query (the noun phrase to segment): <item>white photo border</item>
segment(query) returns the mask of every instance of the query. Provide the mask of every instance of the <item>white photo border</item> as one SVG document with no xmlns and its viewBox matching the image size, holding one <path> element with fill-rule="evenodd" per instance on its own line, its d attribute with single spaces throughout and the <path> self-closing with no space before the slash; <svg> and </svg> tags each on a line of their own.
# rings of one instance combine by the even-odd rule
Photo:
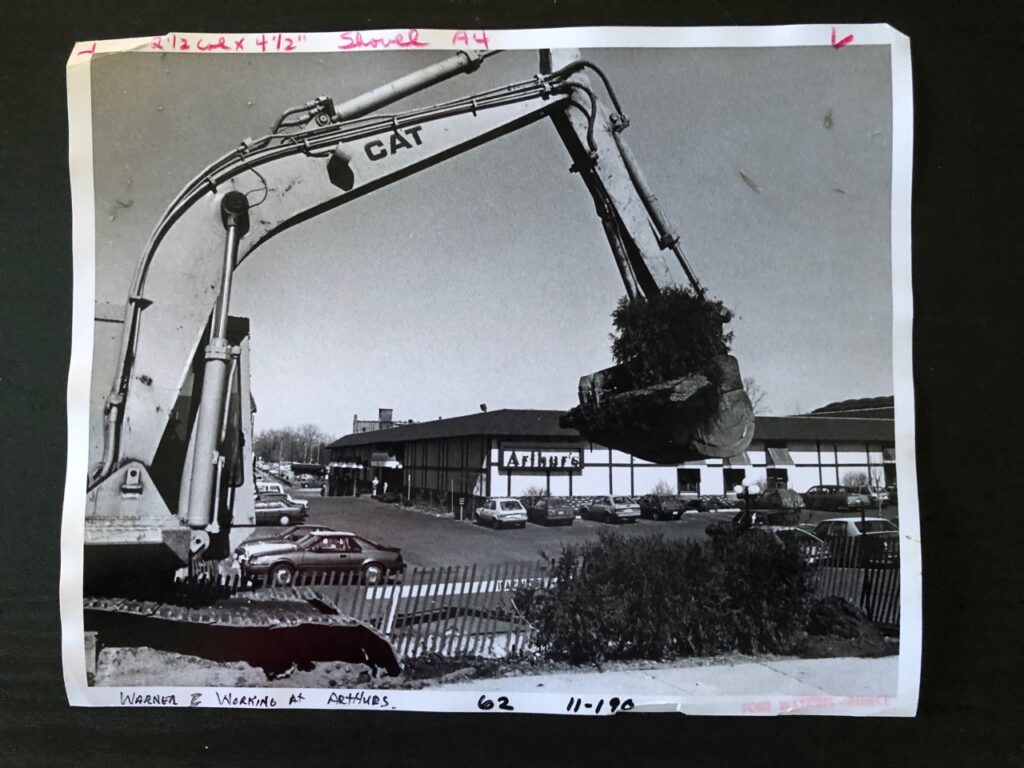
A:
<svg viewBox="0 0 1024 768">
<path fill-rule="evenodd" d="M 913 312 L 911 245 L 911 199 L 913 144 L 913 96 L 909 38 L 887 25 L 814 25 L 767 27 L 586 27 L 551 29 L 487 30 L 394 29 L 358 32 L 364 39 L 409 40 L 413 31 L 422 50 L 477 48 L 482 33 L 490 49 L 590 48 L 712 48 L 889 45 L 892 86 L 891 252 L 893 317 L 893 364 L 896 454 L 900 475 L 901 613 L 897 695 L 893 697 L 694 696 L 631 696 L 635 711 L 672 711 L 705 715 L 804 714 L 914 717 L 917 709 L 922 641 L 922 566 L 916 461 L 912 342 Z M 482 680 L 474 691 L 256 688 L 91 687 L 87 684 L 82 590 L 86 475 L 96 256 L 90 63 L 94 55 L 128 51 L 166 53 L 168 46 L 181 55 L 243 52 L 256 54 L 262 36 L 264 53 L 286 55 L 288 46 L 296 53 L 337 52 L 356 32 L 256 34 L 169 33 L 161 36 L 78 42 L 67 63 L 69 126 L 69 164 L 72 190 L 74 290 L 72 316 L 72 346 L 67 387 L 68 447 L 61 538 L 60 597 L 64 680 L 69 703 L 76 706 L 194 706 L 293 709 L 343 709 L 454 712 L 476 712 L 481 695 L 494 699 L 502 694 L 502 679 Z M 565 714 L 570 690 L 550 693 L 515 693 L 516 712 Z M 754 699 L 770 704 L 757 712 L 743 706 Z M 629 691 L 608 691 L 621 698 Z M 181 39 L 192 43 L 181 49 Z"/>
</svg>

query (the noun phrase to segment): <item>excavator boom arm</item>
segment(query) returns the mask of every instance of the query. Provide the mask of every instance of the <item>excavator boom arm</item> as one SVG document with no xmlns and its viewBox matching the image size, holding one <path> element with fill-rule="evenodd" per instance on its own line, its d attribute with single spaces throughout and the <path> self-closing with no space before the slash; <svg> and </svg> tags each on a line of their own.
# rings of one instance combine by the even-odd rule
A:
<svg viewBox="0 0 1024 768">
<path fill-rule="evenodd" d="M 106 409 L 104 448 L 93 475 L 94 488 L 125 464 L 151 465 L 216 304 L 218 317 L 226 315 L 231 270 L 270 239 L 289 228 L 540 119 L 550 117 L 593 198 L 628 296 L 650 295 L 669 286 L 689 284 L 698 294 L 704 294 L 621 135 L 628 122 L 603 74 L 572 51 L 544 55 L 541 74 L 534 78 L 435 106 L 388 115 L 371 114 L 378 108 L 479 64 L 482 56 L 462 53 L 336 107 L 324 97 L 285 113 L 268 136 L 244 144 L 207 167 L 175 197 L 155 228 L 139 263 L 125 313 L 120 355 Z M 616 109 L 611 113 L 599 102 L 585 72 L 589 66 L 602 78 Z M 245 228 L 227 228 L 225 204 L 247 206 Z M 221 358 L 228 354 L 227 339 L 220 339 Z M 189 517 L 194 529 L 204 523 Z"/>
</svg>

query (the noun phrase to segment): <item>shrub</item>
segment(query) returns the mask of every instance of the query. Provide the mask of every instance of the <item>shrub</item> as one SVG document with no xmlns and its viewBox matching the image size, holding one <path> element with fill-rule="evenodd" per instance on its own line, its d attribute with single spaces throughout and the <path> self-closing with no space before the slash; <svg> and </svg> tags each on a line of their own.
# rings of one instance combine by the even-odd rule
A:
<svg viewBox="0 0 1024 768">
<path fill-rule="evenodd" d="M 687 288 L 673 286 L 649 297 L 622 298 L 611 316 L 617 334 L 612 335 L 612 352 L 617 363 L 626 367 L 635 387 L 645 387 L 695 374 L 703 374 L 716 385 L 721 383 L 721 371 L 715 359 L 729 352 L 733 334 L 723 332 L 723 326 L 734 316 L 721 302 L 700 297 Z"/>
<path fill-rule="evenodd" d="M 775 538 L 753 533 L 737 537 L 726 536 L 704 541 L 669 541 L 660 536 L 627 538 L 602 530 L 597 541 L 563 547 L 560 555 L 549 562 L 556 581 L 547 589 L 520 589 L 515 601 L 536 630 L 536 642 L 547 657 L 578 663 L 623 659 L 658 659 L 676 656 L 701 656 L 730 652 L 787 652 L 802 638 L 806 626 L 811 592 L 807 568 L 796 552 L 788 552 Z"/>
</svg>

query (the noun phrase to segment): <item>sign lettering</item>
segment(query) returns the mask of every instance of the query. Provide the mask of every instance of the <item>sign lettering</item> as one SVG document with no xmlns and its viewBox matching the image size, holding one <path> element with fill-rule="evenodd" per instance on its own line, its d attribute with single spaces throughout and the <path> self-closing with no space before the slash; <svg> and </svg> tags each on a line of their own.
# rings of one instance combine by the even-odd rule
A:
<svg viewBox="0 0 1024 768">
<path fill-rule="evenodd" d="M 409 149 L 423 144 L 420 134 L 423 126 L 412 126 L 401 131 L 397 130 L 391 133 L 386 143 L 384 139 L 376 139 L 365 144 L 364 151 L 368 159 L 372 161 L 378 161 L 405 149 Z"/>
<path fill-rule="evenodd" d="M 583 468 L 583 459 L 582 448 L 577 445 L 552 445 L 548 446 L 532 445 L 516 445 L 504 444 L 500 454 L 500 470 L 507 473 L 534 474 L 561 473 L 580 474 Z"/>
</svg>

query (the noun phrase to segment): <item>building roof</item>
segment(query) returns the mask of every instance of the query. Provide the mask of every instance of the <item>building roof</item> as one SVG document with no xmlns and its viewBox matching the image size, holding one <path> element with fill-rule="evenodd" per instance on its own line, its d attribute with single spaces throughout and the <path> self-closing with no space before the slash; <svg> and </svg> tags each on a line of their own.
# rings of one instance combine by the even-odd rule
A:
<svg viewBox="0 0 1024 768">
<path fill-rule="evenodd" d="M 865 418 L 894 419 L 894 396 L 881 397 L 852 399 L 830 403 L 805 415 L 815 417 L 825 416 L 840 418 Z"/>
<path fill-rule="evenodd" d="M 335 448 L 405 442 L 437 438 L 481 436 L 514 437 L 558 437 L 573 440 L 579 440 L 579 433 L 573 429 L 566 429 L 559 426 L 558 419 L 565 412 L 556 410 L 528 410 L 503 409 L 445 419 L 409 424 L 371 432 L 350 434 L 330 444 L 328 448 Z"/>
<path fill-rule="evenodd" d="M 835 417 L 823 416 L 787 416 L 783 417 L 761 416 L 756 418 L 754 434 L 754 440 L 786 441 L 791 440 L 812 441 L 821 440 L 849 442 L 890 442 L 894 440 L 894 422 L 888 419 L 878 418 L 858 418 L 850 416 Z"/>
<path fill-rule="evenodd" d="M 555 410 L 525 410 L 503 409 L 495 411 L 392 427 L 384 430 L 347 435 L 330 444 L 328 448 L 339 448 L 401 443 L 419 440 L 459 437 L 484 436 L 504 438 L 560 438 L 568 440 L 580 440 L 578 430 L 561 428 L 557 421 L 564 412 Z M 754 440 L 816 440 L 874 442 L 894 441 L 894 424 L 892 420 L 881 418 L 857 418 L 851 415 L 837 415 L 823 413 L 819 415 L 777 417 L 760 415 L 755 422 Z"/>
</svg>

